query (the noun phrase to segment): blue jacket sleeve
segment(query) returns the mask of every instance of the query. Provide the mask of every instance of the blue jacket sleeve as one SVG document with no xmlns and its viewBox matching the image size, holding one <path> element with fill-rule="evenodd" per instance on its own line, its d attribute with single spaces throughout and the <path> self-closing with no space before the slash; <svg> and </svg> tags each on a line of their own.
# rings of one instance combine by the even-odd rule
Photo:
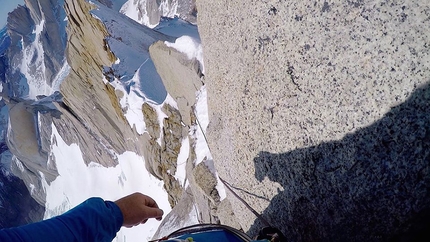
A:
<svg viewBox="0 0 430 242">
<path fill-rule="evenodd" d="M 19 227 L 0 230 L 0 241 L 44 242 L 49 241 L 76 242 L 111 242 L 123 224 L 123 217 L 119 208 L 114 202 L 106 201 L 100 198 L 90 198 L 76 207 L 62 215 L 43 221 Z"/>
</svg>

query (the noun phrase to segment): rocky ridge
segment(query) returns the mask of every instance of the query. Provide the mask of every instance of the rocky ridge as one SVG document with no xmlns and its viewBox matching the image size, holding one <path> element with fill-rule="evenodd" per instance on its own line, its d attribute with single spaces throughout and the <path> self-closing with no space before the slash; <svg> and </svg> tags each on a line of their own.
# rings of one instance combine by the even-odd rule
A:
<svg viewBox="0 0 430 242">
<path fill-rule="evenodd" d="M 47 37 L 60 44 L 67 35 L 67 44 L 55 52 L 60 56 L 64 52 L 62 66 L 68 66 L 67 73 L 62 73 L 63 68 L 53 64 L 52 73 L 42 79 L 47 81 L 43 84 L 49 87 L 54 86 L 51 76 L 65 75 L 58 92 L 48 96 L 39 96 L 34 99 L 24 99 L 26 87 L 16 86 L 5 90 L 2 95 L 9 107 L 10 128 L 7 137 L 9 150 L 13 153 L 11 168 L 12 172 L 22 179 L 33 197 L 39 204 L 44 205 L 46 196 L 42 181 L 51 182 L 58 176 L 55 158 L 51 152 L 55 139 L 51 144 L 52 124 L 67 144 L 79 144 L 86 165 L 92 162 L 108 167 L 118 165 L 117 155 L 129 150 L 144 157 L 147 170 L 164 182 L 171 206 L 186 206 L 190 199 L 197 203 L 200 221 L 215 222 L 220 221 L 213 212 L 220 200 L 219 194 L 214 193 L 216 182 L 213 172 L 205 166 L 213 161 L 208 160 L 195 167 L 195 133 L 198 126 L 195 115 L 196 93 L 203 85 L 201 71 L 197 59 L 189 60 L 186 55 L 166 46 L 163 41 L 174 42 L 175 38 L 164 35 L 143 26 L 139 27 L 145 42 L 139 43 L 127 43 L 113 31 L 120 20 L 135 25 L 123 16 L 118 15 L 116 20 L 102 20 L 96 15 L 103 6 L 93 4 L 83 0 L 76 1 L 66 0 L 63 6 L 51 1 L 56 14 L 57 29 Z M 120 72 L 121 63 L 117 64 L 118 58 L 110 47 L 120 45 L 140 45 L 139 52 L 151 58 L 169 94 L 174 99 L 173 103 L 161 103 L 145 102 L 141 107 L 146 126 L 145 132 L 141 135 L 128 122 L 124 115 L 125 111 L 120 102 L 126 93 L 114 87 L 109 81 L 113 81 L 125 74 Z M 20 35 L 31 47 L 33 39 L 29 35 L 33 34 L 35 27 L 27 29 L 25 33 L 18 33 L 24 23 L 15 19 L 21 16 L 26 16 L 26 23 L 38 24 L 50 22 L 42 17 L 46 5 L 28 1 L 30 7 L 21 7 L 10 16 L 12 42 L 16 43 Z M 186 163 L 186 183 L 181 183 L 175 178 L 178 156 L 183 144 L 189 145 L 189 154 Z M 9 52 L 9 59 L 13 65 L 22 50 L 11 48 Z M 57 63 L 58 57 L 45 54 L 43 61 Z M 67 21 L 66 33 L 61 30 L 64 20 L 57 17 L 64 15 Z M 8 80 L 16 80 L 16 73 L 8 72 Z M 200 177 L 204 177 L 213 182 L 199 182 Z M 158 108 L 164 113 L 166 117 L 158 117 Z M 51 25 L 42 25 L 42 33 Z M 193 210 L 188 210 L 188 217 Z M 58 10 L 64 7 L 64 12 Z M 40 67 L 35 64 L 35 69 Z"/>
</svg>

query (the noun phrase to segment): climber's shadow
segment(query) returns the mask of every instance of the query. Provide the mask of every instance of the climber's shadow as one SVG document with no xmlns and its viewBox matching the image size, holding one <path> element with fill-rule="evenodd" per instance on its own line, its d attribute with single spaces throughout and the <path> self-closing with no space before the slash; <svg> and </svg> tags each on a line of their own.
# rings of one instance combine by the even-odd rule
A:
<svg viewBox="0 0 430 242">
<path fill-rule="evenodd" d="M 414 240 L 419 235 L 429 238 L 430 232 L 430 87 L 427 85 L 418 89 L 403 103 L 393 108 L 378 121 L 353 133 L 347 135 L 341 140 L 323 143 L 316 146 L 299 149 L 286 153 L 277 154 L 261 151 L 255 158 L 255 176 L 260 182 L 266 177 L 282 185 L 283 189 L 274 198 L 263 214 L 272 224 L 282 230 L 290 241 L 359 241 Z M 257 219 L 248 233 L 254 233 L 263 226 Z"/>
</svg>

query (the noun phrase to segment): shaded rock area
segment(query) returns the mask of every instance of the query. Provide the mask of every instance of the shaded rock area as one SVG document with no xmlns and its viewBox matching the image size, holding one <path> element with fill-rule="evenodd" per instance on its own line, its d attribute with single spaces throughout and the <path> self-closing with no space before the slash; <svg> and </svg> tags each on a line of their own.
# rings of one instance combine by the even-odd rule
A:
<svg viewBox="0 0 430 242">
<path fill-rule="evenodd" d="M 5 228 L 23 225 L 36 221 L 40 221 L 43 217 L 45 211 L 44 207 L 37 203 L 31 196 L 26 186 L 22 180 L 12 175 L 10 171 L 3 166 L 0 166 L 0 195 L 0 203 L 2 207 L 8 209 L 0 209 L 0 227 Z M 2 163 L 4 153 L 2 151 Z"/>
<path fill-rule="evenodd" d="M 67 40 L 65 30 L 65 14 L 62 1 L 54 0 L 45 1 L 31 0 L 25 0 L 25 6 L 20 6 L 8 15 L 7 27 L 9 35 L 11 39 L 11 44 L 7 54 L 11 68 L 6 73 L 7 80 L 15 80 L 26 79 L 27 77 L 24 72 L 28 71 L 41 82 L 39 85 L 52 85 L 64 64 L 64 52 Z M 36 52 L 31 56 L 26 58 L 31 58 L 31 62 L 27 63 L 25 68 L 20 65 L 25 55 L 21 49 L 30 47 L 35 38 L 35 27 L 43 22 L 44 24 L 41 31 L 39 43 L 45 51 L 41 52 Z M 23 81 L 16 82 L 10 81 L 8 83 L 10 89 L 11 95 L 21 97 L 29 94 L 28 84 L 23 86 Z M 43 64 L 44 68 L 42 69 L 39 64 Z M 43 60 L 39 63 L 35 60 Z M 28 49 L 27 52 L 32 53 Z"/>
<path fill-rule="evenodd" d="M 208 132 L 209 143 L 217 170 L 222 177 L 236 187 L 243 198 L 275 226 L 279 227 L 291 241 L 388 241 L 394 239 L 410 241 L 423 232 L 428 239 L 430 170 L 429 143 L 428 85 L 430 81 L 429 2 L 422 0 L 405 2 L 363 1 L 353 2 L 253 1 L 241 2 L 197 1 L 199 13 L 199 28 L 205 56 L 205 77 L 208 87 L 208 102 L 211 121 Z M 228 193 L 228 198 L 241 228 L 253 235 L 263 225 L 236 199 Z"/>
<path fill-rule="evenodd" d="M 430 222 L 429 218 L 430 160 L 430 115 L 427 108 L 430 101 L 430 87 L 427 85 L 415 91 L 407 101 L 393 108 L 383 117 L 371 125 L 346 135 L 343 139 L 319 144 L 311 147 L 297 149 L 282 154 L 261 151 L 255 159 L 255 176 L 260 182 L 266 177 L 272 181 L 281 184 L 284 190 L 274 197 L 264 212 L 273 222 L 288 229 L 289 236 L 306 241 L 321 237 L 328 241 L 344 241 L 353 238 L 359 240 L 390 240 L 395 239 L 415 241 L 429 237 Z M 285 219 L 280 220 L 270 214 L 272 214 Z M 285 200 L 291 205 L 287 207 Z M 258 228 L 261 224 L 253 224 Z"/>
<path fill-rule="evenodd" d="M 30 102 L 23 101 L 15 104 L 12 102 L 9 103 L 9 125 L 6 142 L 10 151 L 13 155 L 11 166 L 11 172 L 23 180 L 27 186 L 33 197 L 39 204 L 44 205 L 46 196 L 45 191 L 42 186 L 42 181 L 41 176 L 43 176 L 45 181 L 49 183 L 59 176 L 54 163 L 49 163 L 48 154 L 51 145 L 49 139 L 51 134 L 50 130 L 39 130 L 39 125 L 36 123 L 38 111 L 34 109 Z M 50 127 L 49 123 L 44 123 L 41 118 L 41 123 L 48 125 L 40 127 Z"/>
</svg>

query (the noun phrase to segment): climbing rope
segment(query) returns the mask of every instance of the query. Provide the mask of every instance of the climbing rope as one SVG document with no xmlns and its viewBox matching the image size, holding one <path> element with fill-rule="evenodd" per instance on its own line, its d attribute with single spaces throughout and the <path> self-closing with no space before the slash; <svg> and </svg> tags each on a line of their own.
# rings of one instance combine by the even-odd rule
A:
<svg viewBox="0 0 430 242">
<path fill-rule="evenodd" d="M 219 176 L 219 173 L 218 176 L 220 180 L 231 193 L 249 209 L 256 217 L 262 221 L 264 225 L 268 227 L 272 227 L 268 221 L 259 213 L 254 209 L 242 198 L 234 191 L 232 186 L 227 182 Z M 199 120 L 198 119 L 197 114 L 196 117 L 196 121 L 202 133 L 205 140 L 205 142 L 209 150 L 209 152 L 211 152 L 205 132 L 204 132 Z"/>
<path fill-rule="evenodd" d="M 263 222 L 265 226 L 270 227 L 272 227 L 268 221 L 260 214 L 254 209 L 243 199 L 232 189 L 232 186 L 218 175 L 218 176 L 221 181 L 230 192 L 240 201 L 258 218 Z"/>
</svg>

